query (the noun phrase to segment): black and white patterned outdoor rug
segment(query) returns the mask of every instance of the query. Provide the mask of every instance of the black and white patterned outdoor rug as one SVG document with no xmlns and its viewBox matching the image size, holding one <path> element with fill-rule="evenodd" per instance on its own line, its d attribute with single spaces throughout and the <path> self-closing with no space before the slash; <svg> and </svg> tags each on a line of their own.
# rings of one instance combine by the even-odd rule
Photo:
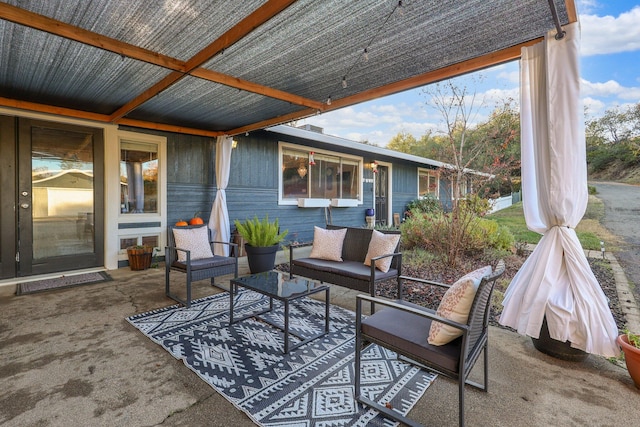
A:
<svg viewBox="0 0 640 427">
<path fill-rule="evenodd" d="M 190 309 L 177 305 L 127 317 L 130 323 L 182 362 L 260 426 L 393 426 L 398 424 L 382 417 L 378 412 L 355 402 L 353 382 L 355 331 L 355 313 L 332 305 L 330 309 L 330 333 L 292 351 L 287 355 L 283 354 L 283 332 L 265 322 L 250 318 L 229 326 L 229 293 L 223 293 L 193 301 Z M 405 416 L 437 375 L 399 361 L 394 353 L 372 344 L 363 354 L 362 373 L 363 395 L 393 407 Z M 290 330 L 296 334 L 308 335 L 324 327 L 324 303 L 310 298 L 294 301 L 290 306 Z M 235 295 L 234 317 L 258 311 L 268 306 L 268 299 L 254 292 L 242 290 Z M 266 316 L 282 325 L 283 307 L 274 301 L 274 310 Z"/>
</svg>

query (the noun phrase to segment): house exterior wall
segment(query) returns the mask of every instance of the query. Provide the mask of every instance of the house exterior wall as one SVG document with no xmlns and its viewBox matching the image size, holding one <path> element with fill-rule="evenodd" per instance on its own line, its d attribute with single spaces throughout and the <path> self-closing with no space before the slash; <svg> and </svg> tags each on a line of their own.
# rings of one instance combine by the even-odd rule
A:
<svg viewBox="0 0 640 427">
<path fill-rule="evenodd" d="M 348 226 L 366 226 L 365 210 L 373 206 L 373 172 L 367 165 L 376 160 L 392 163 L 391 213 L 399 213 L 402 219 L 408 203 L 416 198 L 418 193 L 417 171 L 418 165 L 399 161 L 390 157 L 382 158 L 348 148 L 341 150 L 335 147 L 328 148 L 318 141 L 265 131 L 255 131 L 247 135 L 238 135 L 233 138 L 239 143 L 232 151 L 229 184 L 226 190 L 227 203 L 232 233 L 235 228 L 233 224 L 235 219 L 241 220 L 268 215 L 270 219 L 279 219 L 281 229 L 290 230 L 286 240 L 304 242 L 313 240 L 313 226 L 324 227 L 327 222 Z M 363 157 L 363 203 L 355 207 L 333 208 L 300 208 L 296 206 L 278 204 L 279 188 L 279 142 L 301 145 L 313 149 L 321 149 Z M 206 222 L 209 218 L 216 190 L 215 171 L 215 140 L 211 138 L 155 131 L 136 130 L 140 132 L 165 136 L 167 140 L 167 224 L 172 224 L 181 219 L 188 220 L 197 211 Z M 309 138 L 314 136 L 310 131 Z"/>
</svg>

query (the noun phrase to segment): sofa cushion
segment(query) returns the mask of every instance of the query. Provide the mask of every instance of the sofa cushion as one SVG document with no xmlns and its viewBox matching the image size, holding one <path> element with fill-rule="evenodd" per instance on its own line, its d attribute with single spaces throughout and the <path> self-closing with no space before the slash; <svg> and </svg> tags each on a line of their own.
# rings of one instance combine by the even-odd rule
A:
<svg viewBox="0 0 640 427">
<path fill-rule="evenodd" d="M 486 266 L 467 274 L 454 283 L 445 293 L 436 312 L 438 316 L 463 324 L 467 322 L 472 303 L 479 285 L 483 277 L 490 274 L 492 270 L 491 266 Z M 429 332 L 428 343 L 432 345 L 443 345 L 462 335 L 462 331 L 454 327 L 435 321 L 431 323 Z"/>
<path fill-rule="evenodd" d="M 331 261 L 311 258 L 300 258 L 292 261 L 292 268 L 295 273 L 297 267 L 319 272 L 320 274 L 325 273 L 343 276 L 347 279 L 355 279 L 363 281 L 369 281 L 371 277 L 371 272 L 370 267 L 366 266 L 361 262 L 357 261 L 350 261 L 346 260 L 342 262 Z M 397 270 L 393 269 L 389 269 L 386 273 L 376 270 L 374 280 L 378 281 L 387 278 L 393 278 L 397 276 Z M 334 284 L 344 285 L 344 282 Z"/>
<path fill-rule="evenodd" d="M 209 241 L 208 229 L 206 225 L 195 228 L 174 228 L 173 233 L 176 247 L 180 249 L 188 250 L 191 252 L 190 257 L 191 261 L 195 260 L 214 257 L 213 255 Z M 186 262 L 186 253 L 183 251 L 177 251 L 179 262 Z"/>
<path fill-rule="evenodd" d="M 397 246 L 400 240 L 401 234 L 385 234 L 373 229 L 373 231 L 365 259 L 364 264 L 370 267 L 371 263 L 371 258 L 394 253 Z M 383 272 L 388 272 L 393 258 L 391 257 L 387 257 L 375 261 L 375 267 Z"/>
<path fill-rule="evenodd" d="M 328 230 L 315 226 L 314 229 L 314 237 L 313 244 L 310 256 L 312 258 L 329 260 L 343 262 L 342 254 L 343 244 L 347 230 L 346 228 L 335 230 Z"/>
</svg>

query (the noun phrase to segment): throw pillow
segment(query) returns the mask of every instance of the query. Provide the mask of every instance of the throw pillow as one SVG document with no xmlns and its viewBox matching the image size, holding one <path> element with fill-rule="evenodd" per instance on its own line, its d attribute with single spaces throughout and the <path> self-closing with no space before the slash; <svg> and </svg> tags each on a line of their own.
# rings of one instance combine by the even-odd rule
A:
<svg viewBox="0 0 640 427">
<path fill-rule="evenodd" d="M 373 231 L 365 259 L 364 264 L 370 267 L 371 263 L 371 258 L 388 254 L 394 253 L 401 236 L 400 234 L 388 234 L 382 233 L 374 229 Z M 385 273 L 389 271 L 393 257 L 388 257 L 375 261 L 375 267 Z"/>
<path fill-rule="evenodd" d="M 195 260 L 214 257 L 210 247 L 207 225 L 195 228 L 174 228 L 173 233 L 176 247 L 182 249 L 188 250 L 191 252 L 190 257 L 191 260 Z M 182 251 L 178 251 L 178 262 L 186 262 L 186 253 Z"/>
<path fill-rule="evenodd" d="M 470 310 L 478 287 L 483 277 L 492 273 L 492 266 L 486 266 L 467 274 L 454 283 L 445 293 L 436 311 L 436 315 L 463 324 L 467 322 Z M 438 346 L 446 344 L 463 334 L 461 330 L 437 321 L 433 321 L 430 328 L 428 340 L 429 344 Z"/>
<path fill-rule="evenodd" d="M 342 262 L 342 252 L 344 240 L 346 235 L 347 229 L 328 230 L 315 226 L 314 229 L 314 238 L 310 258 L 322 259 Z"/>
</svg>

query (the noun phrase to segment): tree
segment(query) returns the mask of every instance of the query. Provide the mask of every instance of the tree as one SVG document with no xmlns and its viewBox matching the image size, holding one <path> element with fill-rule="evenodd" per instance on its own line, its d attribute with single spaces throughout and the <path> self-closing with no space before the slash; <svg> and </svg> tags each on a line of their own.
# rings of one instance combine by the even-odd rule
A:
<svg viewBox="0 0 640 427">
<path fill-rule="evenodd" d="M 418 142 L 414 136 L 404 131 L 401 131 L 393 137 L 390 141 L 387 146 L 389 149 L 409 154 L 415 154 L 416 150 L 418 146 Z"/>
<path fill-rule="evenodd" d="M 511 106 L 511 100 L 502 101 L 502 105 L 494 111 L 488 120 L 475 126 L 480 110 L 485 107 L 485 101 L 476 99 L 476 94 L 466 86 L 458 86 L 453 79 L 427 87 L 424 92 L 428 97 L 427 105 L 437 111 L 442 118 L 444 132 L 439 142 L 444 150 L 446 159 L 440 159 L 451 165 L 442 169 L 442 174 L 447 177 L 451 185 L 451 211 L 442 217 L 446 236 L 446 257 L 449 265 L 455 266 L 458 258 L 472 237 L 471 228 L 480 213 L 477 208 L 477 197 L 472 191 L 495 177 L 496 171 L 514 170 L 514 165 L 519 166 L 519 153 L 514 150 L 515 142 L 519 142 L 519 118 Z M 467 184 L 471 177 L 471 191 L 467 191 Z"/>
</svg>

